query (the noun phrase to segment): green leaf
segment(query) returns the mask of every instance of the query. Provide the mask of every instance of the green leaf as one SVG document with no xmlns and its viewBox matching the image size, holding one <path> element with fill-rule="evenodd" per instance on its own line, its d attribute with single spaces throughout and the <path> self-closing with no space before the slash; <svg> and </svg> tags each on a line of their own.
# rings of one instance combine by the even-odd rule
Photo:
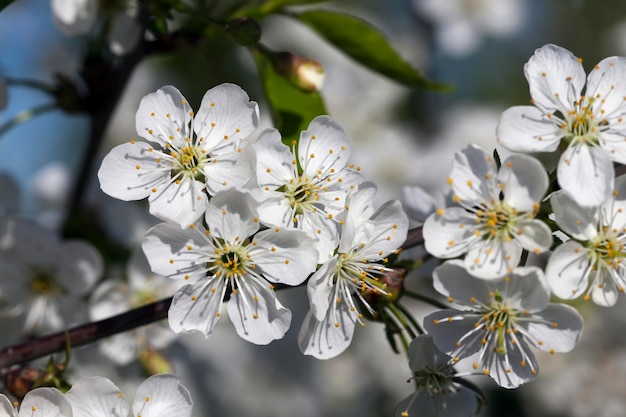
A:
<svg viewBox="0 0 626 417">
<path fill-rule="evenodd" d="M 302 91 L 285 78 L 274 71 L 271 61 L 261 52 L 256 49 L 253 53 L 261 77 L 267 101 L 271 109 L 275 127 L 281 132 L 284 143 L 291 147 L 292 140 L 298 140 L 301 131 L 306 129 L 313 118 L 327 113 L 322 97 L 318 92 L 310 93 Z"/>
<path fill-rule="evenodd" d="M 359 18 L 346 14 L 320 10 L 314 10 L 292 15 L 311 27 L 323 37 L 353 59 L 365 66 L 400 83 L 412 88 L 422 88 L 443 91 L 451 90 L 451 86 L 430 81 L 396 52 L 381 32 L 369 23 Z"/>
<path fill-rule="evenodd" d="M 15 1 L 16 0 L 0 0 L 0 11 L 1 11 Z"/>
<path fill-rule="evenodd" d="M 273 13 L 280 12 L 284 7 L 303 5 L 325 2 L 329 0 L 269 0 L 262 4 L 246 8 L 240 11 L 235 15 L 240 16 L 244 16 L 257 18 L 261 18 Z"/>
</svg>

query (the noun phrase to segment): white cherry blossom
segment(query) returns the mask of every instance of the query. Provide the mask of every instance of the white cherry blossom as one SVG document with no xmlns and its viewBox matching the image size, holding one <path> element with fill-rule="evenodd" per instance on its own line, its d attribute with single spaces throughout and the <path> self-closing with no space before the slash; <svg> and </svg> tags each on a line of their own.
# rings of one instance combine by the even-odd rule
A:
<svg viewBox="0 0 626 417">
<path fill-rule="evenodd" d="M 456 374 L 451 357 L 437 349 L 430 335 L 420 335 L 411 341 L 408 348 L 409 366 L 415 375 L 406 382 L 415 382 L 417 386 L 416 391 L 403 400 L 396 408 L 395 417 L 469 417 L 474 415 L 478 407 L 476 395 L 472 390 L 454 381 Z"/>
<path fill-rule="evenodd" d="M 61 31 L 68 36 L 78 36 L 88 34 L 92 29 L 98 16 L 99 0 L 52 0 L 51 5 L 54 22 Z"/>
<path fill-rule="evenodd" d="M 146 379 L 139 385 L 132 406 L 132 416 L 137 417 L 162 417 L 174 415 L 178 417 L 191 417 L 193 402 L 187 389 L 176 376 L 168 374 L 157 374 Z M 125 417 L 129 415 L 129 406 L 128 401 L 120 389 L 107 378 L 98 376 L 79 378 L 65 395 L 73 410 L 73 417 Z"/>
<path fill-rule="evenodd" d="M 310 123 L 307 130 L 302 132 L 298 143 L 293 145 L 292 150 L 282 143 L 280 133 L 275 129 L 268 129 L 262 133 L 255 144 L 257 159 L 257 178 L 260 189 L 259 196 L 259 215 L 262 222 L 268 225 L 301 229 L 316 241 L 321 263 L 326 262 L 332 255 L 338 243 L 338 226 L 334 217 L 343 210 L 347 193 L 362 181 L 363 177 L 357 172 L 361 169 L 349 163 L 350 151 L 349 141 L 343 129 L 328 116 L 319 116 Z"/>
<path fill-rule="evenodd" d="M 223 299 L 228 295 L 228 314 L 238 333 L 244 339 L 256 344 L 267 344 L 276 339 L 282 338 L 289 327 L 292 313 L 280 304 L 269 281 L 289 285 L 299 285 L 315 270 L 318 257 L 313 240 L 300 231 L 277 228 L 260 231 L 257 204 L 250 194 L 231 189 L 217 193 L 212 199 L 205 214 L 206 228 L 199 223 L 183 230 L 175 225 L 163 223 L 149 230 L 143 249 L 154 272 L 170 278 L 188 280 L 193 283 L 179 289 L 175 295 L 169 311 L 169 325 L 176 332 L 199 331 L 209 336 L 221 314 Z"/>
<path fill-rule="evenodd" d="M 600 207 L 581 207 L 574 198 L 563 192 L 554 193 L 551 200 L 556 222 L 571 239 L 556 248 L 550 258 L 546 267 L 546 276 L 553 293 L 560 298 L 567 299 L 577 298 L 583 295 L 587 301 L 590 297 L 597 305 L 612 306 L 617 302 L 618 296 L 626 287 L 626 254 L 624 250 L 624 241 L 626 241 L 626 176 L 620 176 L 616 181 L 616 188 L 612 196 Z"/>
<path fill-rule="evenodd" d="M 201 217 L 208 205 L 208 195 L 214 195 L 217 191 L 245 185 L 253 174 L 253 158 L 247 147 L 246 137 L 255 130 L 258 123 L 258 107 L 239 86 L 231 84 L 222 84 L 207 91 L 204 96 L 198 114 L 194 113 L 182 94 L 174 86 L 166 86 L 142 99 L 136 117 L 136 127 L 138 134 L 149 142 L 133 140 L 112 149 L 103 161 L 98 174 L 102 190 L 111 196 L 125 201 L 149 198 L 150 213 L 164 220 L 177 223 L 182 227 L 187 227 Z"/>
<path fill-rule="evenodd" d="M 370 295 L 387 296 L 385 285 L 379 281 L 379 276 L 391 271 L 384 266 L 386 257 L 392 253 L 397 253 L 397 249 L 406 239 L 408 227 L 408 220 L 398 200 L 390 201 L 376 210 L 373 205 L 376 189 L 372 183 L 365 182 L 347 196 L 346 202 L 347 212 L 342 216 L 343 222 L 340 242 L 336 254 L 319 268 L 309 280 L 307 288 L 311 309 L 305 318 L 299 334 L 299 345 L 302 352 L 320 359 L 329 359 L 342 353 L 350 344 L 357 322 L 364 326 L 361 309 L 367 310 L 368 314 L 375 314 L 365 297 Z"/>
<path fill-rule="evenodd" d="M 55 388 L 45 387 L 40 387 L 27 392 L 19 406 L 19 413 L 16 407 L 4 394 L 0 394 L 0 416 L 5 417 L 73 417 L 72 408 L 70 404 L 61 392 Z"/>
<path fill-rule="evenodd" d="M 89 312 L 92 320 L 102 320 L 117 314 L 123 313 L 131 309 L 143 306 L 173 295 L 181 285 L 181 281 L 175 281 L 152 273 L 143 253 L 139 250 L 133 253 L 126 267 L 126 280 L 118 279 L 108 279 L 102 282 L 93 292 L 89 301 Z M 101 341 L 98 345 L 100 350 L 105 356 L 118 365 L 125 365 L 138 358 L 141 354 L 153 349 L 163 349 L 172 343 L 178 336 L 171 331 L 166 321 L 160 321 L 129 331 L 114 335 Z"/>
<path fill-rule="evenodd" d="M 523 249 L 538 253 L 548 250 L 553 242 L 549 226 L 534 218 L 548 187 L 548 177 L 541 163 L 532 157 L 524 155 L 513 155 L 505 160 L 499 170 L 494 159 L 482 149 L 474 145 L 470 145 L 456 155 L 448 182 L 454 192 L 453 201 L 460 205 L 438 210 L 426 220 L 423 230 L 426 250 L 440 258 L 454 258 L 465 254 L 465 266 L 471 274 L 484 279 L 493 279 L 501 277 L 517 266 Z"/>
<path fill-rule="evenodd" d="M 511 107 L 503 113 L 497 128 L 498 142 L 510 150 L 524 152 L 550 152 L 558 150 L 562 152 L 557 170 L 558 184 L 584 206 L 598 206 L 610 195 L 614 181 L 614 169 L 611 161 L 626 164 L 626 143 L 623 139 L 626 133 L 626 81 L 623 76 L 626 66 L 626 57 L 609 57 L 598 63 L 586 78 L 581 60 L 565 49 L 549 44 L 537 50 L 524 67 L 524 72 L 529 84 L 533 106 L 519 106 Z"/>
<path fill-rule="evenodd" d="M 103 261 L 99 253 L 89 243 L 79 240 L 62 241 L 58 235 L 27 219 L 16 218 L 11 221 L 9 245 L 2 254 L 0 289 L 0 316 L 20 318 L 24 332 L 40 334 L 60 330 L 69 325 L 85 320 L 87 315 L 86 306 L 82 299 L 90 290 L 103 273 Z"/>
<path fill-rule="evenodd" d="M 448 301 L 458 303 L 465 310 L 449 309 L 436 311 L 424 318 L 424 329 L 432 336 L 437 347 L 457 361 L 478 352 L 479 356 L 473 367 L 494 379 L 497 384 L 506 388 L 514 388 L 535 378 L 538 371 L 538 363 L 529 345 L 552 354 L 556 352 L 567 352 L 574 348 L 582 333 L 582 316 L 573 308 L 567 305 L 549 303 L 550 291 L 542 270 L 536 267 L 517 268 L 510 274 L 498 280 L 482 280 L 468 273 L 460 260 L 451 260 L 436 268 L 434 272 L 434 287 L 441 294 L 448 297 Z"/>
</svg>

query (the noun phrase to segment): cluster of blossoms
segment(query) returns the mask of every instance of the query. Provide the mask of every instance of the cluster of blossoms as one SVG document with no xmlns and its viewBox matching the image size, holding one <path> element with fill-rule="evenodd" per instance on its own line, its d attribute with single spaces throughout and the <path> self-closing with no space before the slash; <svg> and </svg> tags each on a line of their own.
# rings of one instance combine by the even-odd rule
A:
<svg viewBox="0 0 626 417">
<path fill-rule="evenodd" d="M 171 331 L 211 334 L 225 309 L 239 337 L 261 346 L 283 337 L 291 325 L 292 315 L 275 294 L 278 287 L 306 284 L 310 308 L 300 328 L 298 342 L 302 353 L 321 359 L 333 358 L 349 347 L 356 327 L 384 311 L 379 302 L 395 303 L 402 292 L 390 289 L 386 283 L 394 271 L 389 262 L 406 239 L 409 221 L 398 200 L 375 206 L 376 187 L 350 161 L 350 145 L 344 130 L 328 116 L 317 116 L 296 140 L 285 143 L 277 129 L 267 129 L 251 140 L 259 121 L 258 107 L 239 86 L 224 83 L 207 91 L 196 114 L 178 89 L 168 85 L 142 99 L 136 117 L 136 131 L 141 138 L 115 147 L 103 160 L 98 175 L 103 192 L 124 201 L 148 199 L 150 213 L 164 221 L 148 230 L 142 248 L 153 275 L 130 268 L 129 282 L 105 281 L 92 296 L 92 317 L 98 319 L 115 308 L 129 308 L 175 292 L 167 317 Z M 560 159 L 554 185 L 542 163 L 530 155 L 515 154 L 503 160 L 472 144 L 456 154 L 448 180 L 451 192 L 449 206 L 433 210 L 422 225 L 426 251 L 445 261 L 433 271 L 434 289 L 453 305 L 425 316 L 422 326 L 413 321 L 418 337 L 405 345 L 417 391 L 397 405 L 397 417 L 419 414 L 453 416 L 474 414 L 478 404 L 477 392 L 454 368 L 463 359 L 471 360 L 472 375 L 488 375 L 501 387 L 514 388 L 535 378 L 540 367 L 532 349 L 553 353 L 572 351 L 582 334 L 583 319 L 572 306 L 550 302 L 551 294 L 563 299 L 584 298 L 603 306 L 612 306 L 626 286 L 623 239 L 626 234 L 626 177 L 615 178 L 614 162 L 625 162 L 623 117 L 626 86 L 618 77 L 626 62 L 623 58 L 605 58 L 585 80 L 580 60 L 560 47 L 549 45 L 537 50 L 525 67 L 534 106 L 516 106 L 503 113 L 497 128 L 498 141 L 513 152 L 559 151 Z M 49 295 L 84 294 L 99 279 L 103 264 L 91 248 L 77 242 L 59 243 L 29 224 L 12 220 L 1 227 L 19 230 L 2 241 L 5 275 L 34 276 L 26 285 Z M 90 411 L 102 405 L 126 415 L 128 405 L 110 380 L 98 378 L 76 383 L 65 397 L 50 390 L 34 390 L 23 402 L 35 412 L 38 397 L 55 404 L 58 416 Z M 160 326 L 110 341 L 108 350 L 117 352 L 117 363 L 125 363 L 142 350 L 165 346 L 171 339 Z M 149 385 L 153 388 L 177 393 L 184 414 L 190 412 L 191 400 L 177 378 L 159 375 Z M 43 319 L 58 327 L 60 314 L 39 314 L 51 297 L 33 300 L 24 328 L 34 330 Z M 21 313 L 9 303 L 18 300 L 17 280 L 4 280 L 0 289 L 2 312 Z M 141 387 L 132 411 L 143 416 L 153 407 L 173 408 L 146 395 Z M 528 262 L 541 253 L 550 256 L 544 269 Z M 36 264 L 19 263 L 34 251 L 40 254 Z M 15 408 L 2 399 L 7 414 L 16 416 Z M 122 304 L 122 293 L 135 294 Z M 11 242 L 10 236 L 32 236 Z M 419 212 L 431 202 L 420 202 Z M 99 400 L 89 400 L 96 390 Z"/>
<path fill-rule="evenodd" d="M 626 277 L 623 264 L 626 229 L 626 177 L 615 177 L 614 163 L 624 163 L 625 110 L 626 84 L 621 76 L 626 66 L 626 58 L 613 57 L 602 60 L 586 78 L 581 61 L 568 51 L 555 45 L 546 45 L 536 51 L 524 68 L 534 106 L 514 106 L 502 114 L 496 132 L 499 143 L 513 152 L 558 152 L 560 157 L 556 173 L 558 184 L 550 184 L 548 173 L 541 163 L 529 155 L 515 154 L 502 161 L 476 146 L 469 146 L 456 155 L 448 181 L 450 188 L 450 206 L 432 210 L 423 227 L 426 250 L 438 258 L 449 259 L 434 270 L 434 288 L 455 307 L 434 312 L 424 318 L 423 327 L 438 350 L 434 360 L 418 362 L 411 356 L 418 392 L 401 403 L 395 414 L 408 417 L 419 403 L 422 410 L 428 407 L 430 415 L 472 415 L 475 408 L 457 381 L 453 365 L 469 356 L 474 373 L 488 375 L 501 387 L 514 388 L 535 378 L 539 368 L 531 347 L 551 353 L 571 351 L 582 335 L 583 319 L 571 305 L 549 303 L 551 295 L 564 299 L 584 298 L 602 306 L 613 306 L 626 286 Z M 532 265 L 533 256 L 547 253 L 545 269 Z M 429 340 L 414 341 L 422 350 L 431 349 Z M 424 407 L 424 397 L 433 401 Z"/>
<path fill-rule="evenodd" d="M 391 270 L 385 266 L 389 255 L 396 253 L 407 235 L 408 220 L 398 201 L 391 201 L 376 209 L 373 202 L 377 190 L 350 161 L 350 145 L 344 130 L 328 116 L 317 117 L 290 147 L 284 144 L 277 129 L 266 129 L 255 142 L 248 138 L 258 125 L 258 107 L 238 85 L 222 84 L 207 91 L 196 114 L 175 87 L 167 86 L 141 100 L 136 119 L 137 132 L 145 140 L 132 140 L 113 149 L 104 159 L 98 174 L 103 192 L 125 201 L 148 198 L 151 213 L 165 221 L 150 229 L 142 246 L 153 272 L 183 283 L 174 296 L 168 315 L 169 325 L 176 333 L 198 331 L 209 337 L 222 313 L 223 302 L 227 300 L 227 314 L 241 338 L 257 344 L 267 344 L 284 336 L 291 323 L 291 312 L 280 303 L 274 291 L 277 285 L 298 286 L 308 278 L 308 292 L 311 308 L 300 331 L 299 339 L 302 352 L 320 358 L 329 358 L 339 354 L 350 344 L 356 323 L 364 325 L 363 314 L 375 313 L 366 299 L 371 296 L 390 296 L 380 277 Z"/>
</svg>

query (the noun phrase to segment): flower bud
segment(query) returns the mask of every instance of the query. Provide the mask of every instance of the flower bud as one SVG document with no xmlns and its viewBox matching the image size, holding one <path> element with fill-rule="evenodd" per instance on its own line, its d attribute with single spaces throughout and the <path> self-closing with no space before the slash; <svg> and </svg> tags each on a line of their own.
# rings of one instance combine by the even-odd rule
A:
<svg viewBox="0 0 626 417">
<path fill-rule="evenodd" d="M 282 52 L 274 54 L 272 61 L 275 71 L 284 76 L 294 85 L 298 88 L 306 92 L 318 92 L 321 88 L 325 77 L 323 65 L 313 60 L 295 55 L 288 52 Z"/>
<path fill-rule="evenodd" d="M 139 353 L 138 359 L 144 371 L 148 375 L 153 375 L 167 373 L 174 373 L 173 367 L 169 360 L 160 353 L 159 351 L 151 349 L 146 349 Z"/>
</svg>

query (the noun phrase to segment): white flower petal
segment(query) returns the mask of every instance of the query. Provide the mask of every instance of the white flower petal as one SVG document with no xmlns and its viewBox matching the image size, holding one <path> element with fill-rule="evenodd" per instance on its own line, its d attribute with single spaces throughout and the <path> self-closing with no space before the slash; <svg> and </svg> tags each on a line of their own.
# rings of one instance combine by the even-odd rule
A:
<svg viewBox="0 0 626 417">
<path fill-rule="evenodd" d="M 585 95 L 590 98 L 595 97 L 591 107 L 594 114 L 599 114 L 608 119 L 622 117 L 624 110 L 624 96 L 626 96 L 626 82 L 624 82 L 623 74 L 626 69 L 626 57 L 609 57 L 600 61 L 588 75 Z"/>
<path fill-rule="evenodd" d="M 263 199 L 259 204 L 258 211 L 261 222 L 269 226 L 282 227 L 290 227 L 293 223 L 293 208 L 291 207 L 289 199 L 285 197 L 283 193 L 268 190 L 261 193 L 260 194 Z"/>
<path fill-rule="evenodd" d="M 4 394 L 0 394 L 0 413 L 2 416 L 9 417 L 17 417 L 18 415 L 17 411 L 10 400 Z"/>
<path fill-rule="evenodd" d="M 449 177 L 452 181 L 451 184 L 456 196 L 471 206 L 477 203 L 488 202 L 498 197 L 499 189 L 495 186 L 495 182 L 497 174 L 497 168 L 494 159 L 484 150 L 478 146 L 471 144 L 455 154 L 452 170 Z"/>
<path fill-rule="evenodd" d="M 476 238 L 474 234 L 475 217 L 464 209 L 456 207 L 452 207 L 445 210 L 442 216 L 436 213 L 430 216 L 426 221 L 423 227 L 423 234 L 425 241 L 425 247 L 428 252 L 437 257 L 442 258 L 453 258 L 465 253 L 472 242 Z"/>
<path fill-rule="evenodd" d="M 547 281 L 543 272 L 540 268 L 531 266 L 517 268 L 509 275 L 507 275 L 508 279 L 497 283 L 498 288 L 502 295 L 503 300 L 509 308 L 513 308 L 520 311 L 531 312 L 540 311 L 544 309 L 548 306 L 550 299 L 550 290 Z"/>
<path fill-rule="evenodd" d="M 311 212 L 301 216 L 302 231 L 306 233 L 306 235 L 315 239 L 315 245 L 318 252 L 318 263 L 323 263 L 331 259 L 339 243 L 340 236 L 339 229 L 339 225 L 322 214 L 318 212 L 317 213 Z"/>
<path fill-rule="evenodd" d="M 452 309 L 446 309 L 433 312 L 424 318 L 423 326 L 427 333 L 432 336 L 436 346 L 445 353 L 451 356 L 457 356 L 461 359 L 477 352 L 482 348 L 481 340 L 482 336 L 480 333 L 466 340 L 459 346 L 458 344 L 465 335 L 476 331 L 475 324 L 481 318 L 478 316 L 471 318 L 465 316 L 465 312 Z"/>
<path fill-rule="evenodd" d="M 498 181 L 504 185 L 504 202 L 520 211 L 527 212 L 531 212 L 535 209 L 534 204 L 540 203 L 548 189 L 549 182 L 548 175 L 542 164 L 536 159 L 526 155 L 513 155 L 504 161 L 498 173 Z"/>
<path fill-rule="evenodd" d="M 138 44 L 142 36 L 142 28 L 136 18 L 126 13 L 121 12 L 114 15 L 110 28 L 107 34 L 107 40 L 111 51 L 116 55 L 121 56 L 130 53 Z"/>
<path fill-rule="evenodd" d="M 259 187 L 263 188 L 267 187 L 272 190 L 280 187 L 289 182 L 294 176 L 294 167 L 292 162 L 295 161 L 294 156 L 290 149 L 282 143 L 281 134 L 275 129 L 267 129 L 260 134 L 254 145 L 257 159 L 256 170 L 257 178 Z"/>
<path fill-rule="evenodd" d="M 438 292 L 446 297 L 451 297 L 454 302 L 464 305 L 471 306 L 477 303 L 488 305 L 492 301 L 488 294 L 494 289 L 492 282 L 486 280 L 477 278 L 469 273 L 463 265 L 463 261 L 458 259 L 445 262 L 433 270 L 433 286 Z M 473 299 L 477 300 L 474 302 L 470 301 Z"/>
<path fill-rule="evenodd" d="M 536 378 L 536 373 L 539 369 L 538 364 L 535 357 L 527 343 L 523 340 L 518 339 L 516 344 L 510 343 L 507 337 L 506 350 L 506 354 L 502 354 L 490 348 L 486 349 L 482 365 L 489 371 L 489 376 L 500 386 L 504 388 L 511 389 L 515 388 Z"/>
<path fill-rule="evenodd" d="M 537 254 L 548 250 L 552 246 L 553 240 L 551 229 L 543 221 L 534 219 L 523 219 L 517 222 L 517 229 L 515 235 L 515 240 L 524 248 Z"/>
<path fill-rule="evenodd" d="M 204 138 L 205 146 L 209 149 L 213 149 L 226 143 L 231 144 L 235 149 L 241 140 L 247 137 L 257 128 L 259 120 L 258 105 L 250 100 L 246 92 L 235 84 L 225 83 L 212 88 L 206 92 L 202 99 L 200 108 L 195 116 L 193 128 L 199 138 Z"/>
<path fill-rule="evenodd" d="M 233 292 L 227 306 L 229 316 L 239 336 L 252 343 L 259 345 L 266 345 L 274 340 L 281 339 L 289 328 L 292 316 L 291 311 L 286 308 L 278 301 L 274 292 L 266 282 L 260 279 L 252 279 L 246 276 L 240 283 L 237 293 Z"/>
<path fill-rule="evenodd" d="M 555 220 L 560 227 L 567 233 L 578 240 L 587 240 L 591 239 L 597 235 L 598 211 L 596 207 L 581 207 L 576 200 L 568 194 L 561 191 L 559 191 L 552 194 L 550 199 L 552 208 L 555 215 Z"/>
<path fill-rule="evenodd" d="M 138 108 L 136 115 L 136 130 L 138 135 L 152 142 L 160 143 L 164 148 L 167 143 L 172 143 L 178 146 L 182 146 L 185 138 L 190 137 L 189 124 L 192 118 L 191 114 L 192 110 L 187 101 L 177 88 L 171 86 L 164 86 L 155 92 L 143 97 Z"/>
<path fill-rule="evenodd" d="M 617 302 L 619 295 L 619 290 L 614 280 L 610 277 L 606 271 L 597 271 L 596 274 L 604 273 L 606 278 L 609 278 L 603 280 L 601 285 L 594 283 L 591 293 L 591 297 L 594 302 L 598 305 L 605 307 L 610 307 L 614 306 Z"/>
<path fill-rule="evenodd" d="M 133 404 L 133 415 L 137 417 L 169 417 L 173 416 L 182 417 L 190 417 L 192 413 L 193 402 L 190 394 L 186 387 L 181 383 L 179 378 L 173 375 L 165 374 L 158 374 L 148 378 L 139 385 Z"/>
<path fill-rule="evenodd" d="M 211 232 L 216 236 L 230 243 L 241 242 L 248 237 L 258 231 L 260 226 L 257 211 L 257 204 L 253 197 L 248 193 L 233 189 L 222 191 L 214 195 L 206 211 L 205 218 L 207 224 Z"/>
<path fill-rule="evenodd" d="M 98 10 L 99 2 L 96 0 L 52 0 L 51 4 L 54 21 L 59 29 L 68 36 L 78 36 L 88 34 L 91 30 L 95 22 L 98 15 Z"/>
<path fill-rule="evenodd" d="M 546 117 L 541 110 L 533 106 L 514 106 L 504 111 L 501 116 L 496 129 L 496 136 L 499 144 L 512 151 L 523 152 L 551 152 L 556 150 L 563 136 L 562 131 L 554 121 Z"/>
<path fill-rule="evenodd" d="M 60 248 L 60 255 L 58 259 L 59 270 L 57 276 L 58 281 L 70 294 L 80 296 L 85 295 L 95 284 L 102 276 L 104 272 L 104 265 L 102 257 L 98 251 L 90 244 L 86 242 L 77 240 L 64 241 Z"/>
<path fill-rule="evenodd" d="M 101 189 L 107 194 L 115 198 L 126 201 L 142 199 L 152 194 L 154 189 L 159 189 L 170 180 L 170 172 L 159 161 L 159 155 L 150 151 L 151 145 L 141 141 L 135 141 L 122 144 L 115 147 L 105 156 L 98 172 L 98 177 Z"/>
<path fill-rule="evenodd" d="M 70 402 L 73 410 L 73 417 L 127 417 L 129 408 L 128 402 L 121 393 L 120 389 L 107 378 L 98 376 L 94 377 L 87 377 L 81 378 L 73 384 L 71 389 L 65 394 L 65 398 Z"/>
<path fill-rule="evenodd" d="M 254 166 L 255 158 L 254 153 L 250 147 L 243 147 L 232 151 L 213 155 L 216 157 L 204 167 L 204 173 L 206 181 L 206 186 L 209 194 L 213 195 L 220 191 L 236 187 L 244 187 L 254 175 Z"/>
<path fill-rule="evenodd" d="M 484 279 L 495 279 L 500 278 L 509 273 L 518 265 L 523 249 L 515 240 L 505 241 L 502 239 L 492 239 L 476 243 L 470 247 L 465 258 L 465 266 L 470 273 L 475 276 Z"/>
<path fill-rule="evenodd" d="M 318 359 L 329 359 L 337 356 L 343 352 L 350 344 L 354 333 L 355 325 L 355 315 L 350 313 L 348 303 L 336 303 L 338 311 L 333 314 L 331 309 L 329 309 L 323 321 L 317 321 L 310 311 L 304 319 L 298 338 L 298 342 L 301 352 L 306 355 L 310 355 Z"/>
<path fill-rule="evenodd" d="M 258 268 L 256 272 L 262 275 L 269 281 L 291 285 L 299 285 L 317 268 L 318 254 L 315 248 L 315 241 L 307 236 L 304 232 L 285 229 L 269 229 L 255 234 L 249 254 Z"/>
<path fill-rule="evenodd" d="M 604 149 L 583 145 L 569 146 L 561 156 L 557 169 L 557 178 L 561 188 L 575 198 L 580 206 L 599 206 L 610 196 L 613 189 L 615 173 L 609 154 Z"/>
<path fill-rule="evenodd" d="M 172 182 L 160 188 L 156 187 L 158 191 L 149 195 L 149 201 L 150 205 L 149 210 L 151 214 L 163 220 L 176 223 L 182 227 L 186 227 L 197 221 L 204 213 L 208 204 L 208 199 L 204 191 L 205 184 L 187 177 L 183 177 L 179 184 Z"/>
<path fill-rule="evenodd" d="M 432 196 L 420 187 L 415 186 L 411 187 L 403 187 L 403 206 L 405 211 L 409 217 L 421 223 L 425 222 L 427 217 L 436 212 L 437 206 Z"/>
<path fill-rule="evenodd" d="M 307 292 L 309 300 L 311 313 L 316 320 L 321 321 L 326 317 L 330 304 L 330 299 L 334 290 L 333 278 L 337 267 L 337 259 L 335 258 L 330 261 L 325 263 L 312 275 L 307 284 Z"/>
<path fill-rule="evenodd" d="M 588 277 L 591 270 L 589 255 L 584 247 L 577 242 L 569 241 L 559 246 L 558 246 L 550 258 L 546 267 L 545 274 L 552 291 L 557 297 L 564 299 L 572 299 L 581 296 L 588 285 Z"/>
<path fill-rule="evenodd" d="M 576 309 L 570 306 L 563 304 L 551 304 L 541 311 L 532 315 L 542 321 L 520 321 L 519 326 L 525 329 L 534 345 L 538 349 L 548 352 L 569 352 L 576 346 L 582 334 L 583 326 L 583 319 Z M 533 343 L 540 341 L 543 343 Z"/>
<path fill-rule="evenodd" d="M 524 72 L 529 84 L 530 94 L 537 105 L 548 111 L 554 111 L 558 110 L 565 114 L 573 108 L 573 103 L 579 99 L 585 82 L 586 75 L 579 59 L 569 51 L 556 45 L 548 44 L 536 50 L 534 54 L 524 66 Z"/>
<path fill-rule="evenodd" d="M 439 350 L 435 345 L 432 338 L 430 335 L 423 334 L 418 336 L 410 343 L 407 355 L 409 358 L 409 366 L 412 371 L 415 372 L 426 369 L 436 369 L 447 364 L 452 358 Z"/>
<path fill-rule="evenodd" d="M 298 154 L 300 163 L 303 170 L 303 174 L 310 177 L 314 177 L 318 175 L 328 175 L 333 168 L 338 172 L 347 165 L 350 155 L 350 143 L 343 129 L 333 120 L 327 116 L 319 116 L 311 121 L 307 129 L 301 133 L 298 146 Z"/>
<path fill-rule="evenodd" d="M 227 280 L 215 277 L 203 279 L 191 285 L 186 285 L 179 289 L 173 298 L 172 303 L 168 312 L 168 321 L 171 329 L 176 333 L 185 332 L 200 331 L 207 337 L 211 334 L 221 314 L 224 293 L 226 289 Z"/>
<path fill-rule="evenodd" d="M 182 229 L 176 224 L 162 223 L 155 226 L 146 233 L 146 240 L 142 243 L 142 248 L 153 272 L 174 279 L 192 279 L 205 276 L 206 270 L 205 264 L 208 260 L 208 256 L 197 251 L 191 251 L 187 248 L 206 248 L 207 254 L 214 250 L 213 244 L 204 235 L 204 228 L 198 227 L 191 229 Z"/>
<path fill-rule="evenodd" d="M 37 417 L 73 417 L 72 407 L 62 393 L 55 388 L 36 388 L 26 394 L 20 405 L 20 417 L 33 417 L 33 410 L 37 410 Z"/>
<path fill-rule="evenodd" d="M 478 407 L 476 396 L 472 391 L 461 386 L 454 390 L 444 393 L 446 394 L 432 396 L 426 392 L 422 390 L 417 391 L 409 396 L 399 403 L 394 412 L 394 417 L 404 417 L 403 412 L 407 412 L 409 417 L 469 417 L 475 414 Z"/>
</svg>

